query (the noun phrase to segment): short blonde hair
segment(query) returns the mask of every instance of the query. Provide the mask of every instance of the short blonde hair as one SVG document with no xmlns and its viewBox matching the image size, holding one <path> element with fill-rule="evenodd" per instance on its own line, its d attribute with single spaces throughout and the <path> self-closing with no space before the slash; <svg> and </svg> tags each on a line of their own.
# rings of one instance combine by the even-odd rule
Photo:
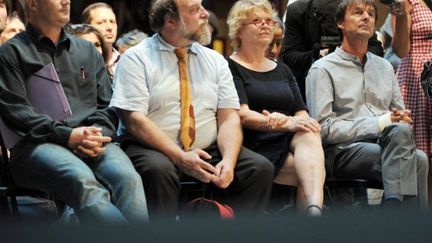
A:
<svg viewBox="0 0 432 243">
<path fill-rule="evenodd" d="M 262 9 L 271 16 L 275 16 L 277 14 L 268 0 L 238 0 L 233 6 L 229 12 L 227 21 L 229 32 L 228 30 L 228 35 L 231 40 L 231 44 L 234 49 L 238 49 L 241 44 L 239 37 L 239 33 L 243 24 L 244 20 L 251 16 L 253 16 L 256 9 Z"/>
</svg>

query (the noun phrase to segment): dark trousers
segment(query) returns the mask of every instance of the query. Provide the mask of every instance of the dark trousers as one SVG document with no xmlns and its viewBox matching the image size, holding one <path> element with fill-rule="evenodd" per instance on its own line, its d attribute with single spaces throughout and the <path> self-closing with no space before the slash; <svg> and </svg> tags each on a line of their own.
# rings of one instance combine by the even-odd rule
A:
<svg viewBox="0 0 432 243">
<path fill-rule="evenodd" d="M 150 219 L 170 218 L 174 219 L 177 212 L 177 207 L 180 191 L 180 182 L 183 176 L 182 173 L 167 156 L 162 153 L 139 144 L 130 144 L 124 148 L 132 161 L 136 169 L 141 176 L 146 194 Z M 271 190 L 272 181 L 274 176 L 274 167 L 266 158 L 242 146 L 234 172 L 234 179 L 230 186 L 225 191 L 226 197 L 220 199 L 224 203 L 230 205 L 234 210 L 236 215 L 249 215 L 264 212 Z M 204 150 L 213 157 L 208 162 L 213 165 L 217 164 L 222 158 L 215 144 L 208 148 Z"/>
</svg>

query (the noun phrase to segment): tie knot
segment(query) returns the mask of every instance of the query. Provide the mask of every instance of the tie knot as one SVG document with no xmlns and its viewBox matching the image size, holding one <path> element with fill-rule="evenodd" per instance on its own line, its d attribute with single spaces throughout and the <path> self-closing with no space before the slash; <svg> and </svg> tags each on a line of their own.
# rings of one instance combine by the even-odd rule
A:
<svg viewBox="0 0 432 243">
<path fill-rule="evenodd" d="M 182 61 L 186 61 L 186 60 L 188 53 L 188 48 L 186 47 L 182 47 L 184 48 L 178 48 L 174 50 L 175 53 L 178 59 L 178 60 Z"/>
</svg>

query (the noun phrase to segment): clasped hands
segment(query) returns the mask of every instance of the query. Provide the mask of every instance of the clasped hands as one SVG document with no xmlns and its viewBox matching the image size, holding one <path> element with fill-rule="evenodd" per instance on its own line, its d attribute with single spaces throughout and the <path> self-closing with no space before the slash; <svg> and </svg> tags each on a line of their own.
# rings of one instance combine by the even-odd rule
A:
<svg viewBox="0 0 432 243">
<path fill-rule="evenodd" d="M 203 182 L 207 183 L 211 182 L 218 187 L 223 189 L 229 186 L 233 180 L 234 176 L 234 163 L 230 163 L 223 159 L 218 163 L 214 166 L 204 160 L 210 160 L 212 157 L 208 153 L 201 149 L 194 149 L 186 152 L 182 152 L 180 156 L 175 162 L 180 168 L 184 173 L 197 179 Z"/>
<path fill-rule="evenodd" d="M 409 110 L 397 110 L 396 108 L 392 108 L 391 113 L 391 121 L 394 123 L 398 122 L 403 123 L 405 123 L 409 125 L 413 122 L 410 116 L 411 115 L 411 111 Z"/>
<path fill-rule="evenodd" d="M 320 132 L 320 124 L 315 120 L 309 117 L 297 116 L 287 116 L 281 113 L 275 112 L 270 112 L 266 110 L 263 110 L 262 114 L 267 117 L 266 126 L 273 130 L 284 130 L 292 132 L 302 131 L 307 132 Z"/>
<path fill-rule="evenodd" d="M 77 155 L 81 158 L 93 157 L 91 158 L 97 157 L 103 154 L 104 150 L 104 144 L 110 142 L 111 142 L 111 137 L 105 136 L 102 133 L 102 129 L 94 126 L 88 127 L 78 127 L 73 129 L 68 142 L 67 146 Z"/>
</svg>

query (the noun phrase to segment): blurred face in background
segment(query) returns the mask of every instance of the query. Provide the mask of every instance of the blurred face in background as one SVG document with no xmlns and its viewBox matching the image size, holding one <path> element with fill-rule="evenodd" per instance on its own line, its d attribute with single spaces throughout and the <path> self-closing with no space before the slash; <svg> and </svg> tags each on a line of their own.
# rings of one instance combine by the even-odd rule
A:
<svg viewBox="0 0 432 243">
<path fill-rule="evenodd" d="M 92 32 L 88 32 L 90 33 L 82 34 L 77 34 L 78 37 L 82 39 L 86 40 L 92 43 L 96 48 L 101 55 L 102 55 L 102 45 L 100 40 L 97 35 Z"/>
<path fill-rule="evenodd" d="M 105 43 L 112 45 L 115 41 L 117 37 L 117 26 L 116 17 L 114 13 L 111 9 L 104 7 L 99 7 L 101 8 L 96 8 L 91 10 L 90 13 L 90 20 L 91 18 L 90 24 L 101 32 L 105 39 Z"/>
<path fill-rule="evenodd" d="M 5 1 L 2 1 L 0 0 L 0 33 L 2 32 L 5 27 L 6 23 L 7 15 L 7 11 Z"/>
<path fill-rule="evenodd" d="M 12 38 L 17 34 L 25 30 L 25 26 L 24 25 L 19 18 L 15 17 L 9 17 L 6 22 L 6 25 L 3 31 L 0 35 L 0 44 L 2 44 L 6 42 L 8 40 Z"/>
<path fill-rule="evenodd" d="M 269 47 L 266 51 L 266 57 L 272 60 L 277 60 L 281 51 L 283 43 L 283 39 L 284 35 L 282 27 L 276 24 L 273 36 L 273 39 L 269 46 Z"/>
</svg>

